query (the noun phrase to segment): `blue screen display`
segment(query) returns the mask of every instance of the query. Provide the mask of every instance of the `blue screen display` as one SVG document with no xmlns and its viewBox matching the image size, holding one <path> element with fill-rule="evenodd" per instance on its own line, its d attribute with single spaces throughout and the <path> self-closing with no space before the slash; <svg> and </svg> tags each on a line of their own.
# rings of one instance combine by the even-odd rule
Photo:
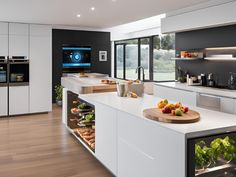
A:
<svg viewBox="0 0 236 177">
<path fill-rule="evenodd" d="M 63 67 L 90 67 L 91 65 L 91 47 L 63 47 Z"/>
</svg>

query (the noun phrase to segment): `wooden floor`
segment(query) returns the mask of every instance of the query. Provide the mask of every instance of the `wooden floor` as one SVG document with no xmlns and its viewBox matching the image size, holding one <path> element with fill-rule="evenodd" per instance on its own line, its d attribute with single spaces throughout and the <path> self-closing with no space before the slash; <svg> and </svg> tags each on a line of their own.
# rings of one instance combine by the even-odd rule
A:
<svg viewBox="0 0 236 177">
<path fill-rule="evenodd" d="M 113 177 L 72 135 L 71 136 L 61 122 L 61 109 L 54 106 L 52 113 L 46 114 L 23 116 L 5 119 L 0 118 L 0 177 Z"/>
</svg>

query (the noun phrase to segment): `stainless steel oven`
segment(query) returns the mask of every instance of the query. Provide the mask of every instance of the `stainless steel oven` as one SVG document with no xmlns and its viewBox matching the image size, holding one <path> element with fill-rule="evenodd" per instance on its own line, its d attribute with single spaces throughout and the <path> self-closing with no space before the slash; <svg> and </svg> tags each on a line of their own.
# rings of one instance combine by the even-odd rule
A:
<svg viewBox="0 0 236 177">
<path fill-rule="evenodd" d="M 18 86 L 29 85 L 29 60 L 24 58 L 25 57 L 11 57 L 13 58 L 9 59 L 9 86 Z"/>
<path fill-rule="evenodd" d="M 226 133 L 191 139 L 187 140 L 187 177 L 236 177 L 236 132 L 230 132 Z"/>
<path fill-rule="evenodd" d="M 7 58 L 3 57 L 0 56 L 0 86 L 7 86 L 8 80 L 8 76 L 7 78 L 8 73 L 8 69 Z"/>
</svg>

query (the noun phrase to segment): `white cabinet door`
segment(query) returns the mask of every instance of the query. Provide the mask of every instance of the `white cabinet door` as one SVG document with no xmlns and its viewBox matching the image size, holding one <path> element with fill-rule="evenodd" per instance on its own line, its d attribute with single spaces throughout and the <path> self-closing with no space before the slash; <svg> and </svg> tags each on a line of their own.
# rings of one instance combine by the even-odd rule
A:
<svg viewBox="0 0 236 177">
<path fill-rule="evenodd" d="M 233 114 L 236 114 L 235 109 L 236 105 L 235 107 L 235 99 L 223 97 L 220 97 L 220 101 L 221 111 L 222 112 Z"/>
<path fill-rule="evenodd" d="M 154 95 L 161 98 L 166 99 L 173 101 L 180 102 L 186 105 L 192 106 L 196 106 L 196 93 L 194 92 L 172 88 L 156 85 L 154 87 Z"/>
<path fill-rule="evenodd" d="M 8 112 L 8 88 L 6 87 L 0 87 L 0 116 L 7 116 Z"/>
<path fill-rule="evenodd" d="M 8 23 L 2 22 L 0 22 L 0 56 L 4 56 L 7 57 L 8 55 Z"/>
<path fill-rule="evenodd" d="M 138 118 L 127 113 L 118 111 L 117 115 L 118 135 L 118 177 L 184 177 L 186 171 L 185 167 L 186 163 L 186 156 L 185 137 L 184 135 L 163 127 L 161 126 L 156 126 L 154 122 L 146 120 L 147 119 Z"/>
<path fill-rule="evenodd" d="M 10 59 L 12 56 L 24 56 L 28 58 L 29 54 L 29 26 L 30 25 L 26 24 L 10 23 L 9 26 L 9 55 Z"/>
<path fill-rule="evenodd" d="M 47 26 L 43 25 L 30 25 L 30 81 L 30 113 L 45 112 L 50 112 L 52 109 L 52 47 L 51 34 L 51 30 L 52 29 Z M 46 28 L 47 30 L 44 29 Z"/>
<path fill-rule="evenodd" d="M 95 154 L 98 159 L 114 174 L 117 176 L 117 126 L 116 111 L 113 109 L 109 107 L 99 104 L 95 104 L 96 125 L 96 145 Z"/>
<path fill-rule="evenodd" d="M 9 87 L 9 115 L 14 115 L 25 114 L 29 113 L 29 86 L 17 86 L 15 87 Z"/>
</svg>

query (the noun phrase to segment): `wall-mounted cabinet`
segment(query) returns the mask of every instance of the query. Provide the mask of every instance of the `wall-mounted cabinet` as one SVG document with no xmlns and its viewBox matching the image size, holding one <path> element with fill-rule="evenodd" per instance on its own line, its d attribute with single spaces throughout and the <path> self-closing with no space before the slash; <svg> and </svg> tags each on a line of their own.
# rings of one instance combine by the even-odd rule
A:
<svg viewBox="0 0 236 177">
<path fill-rule="evenodd" d="M 4 56 L 7 57 L 8 55 L 8 23 L 2 22 L 0 24 L 0 42 L 1 40 L 0 45 L 0 56 Z"/>
<path fill-rule="evenodd" d="M 11 23 L 9 23 L 9 57 L 12 58 L 12 56 L 23 56 L 28 58 L 29 56 L 29 24 Z"/>
</svg>

